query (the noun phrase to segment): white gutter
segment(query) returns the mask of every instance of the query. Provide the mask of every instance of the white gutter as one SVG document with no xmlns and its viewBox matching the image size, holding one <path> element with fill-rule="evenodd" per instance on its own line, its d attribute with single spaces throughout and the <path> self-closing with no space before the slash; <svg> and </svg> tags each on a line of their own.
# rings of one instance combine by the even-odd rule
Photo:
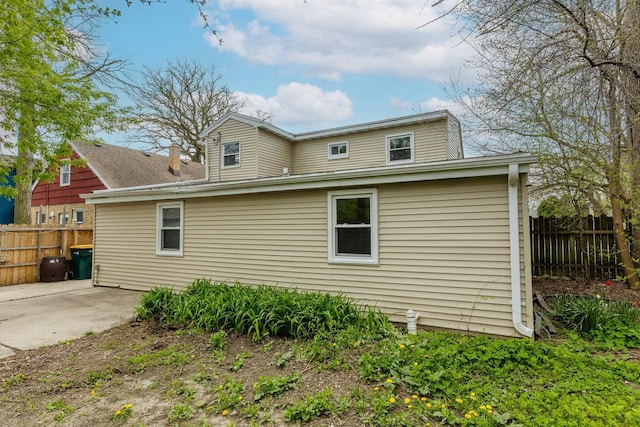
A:
<svg viewBox="0 0 640 427">
<path fill-rule="evenodd" d="M 535 157 L 524 155 L 514 155 L 501 158 L 484 158 L 453 160 L 410 165 L 379 167 L 355 170 L 272 177 L 248 180 L 199 184 L 192 182 L 170 186 L 151 186 L 144 188 L 128 188 L 113 190 L 100 190 L 91 194 L 81 195 L 88 204 L 115 203 L 143 201 L 181 199 L 196 197 L 212 197 L 237 194 L 244 194 L 311 189 L 348 187 L 434 180 L 502 175 L 506 175 L 512 162 L 516 161 L 519 172 L 526 173 L 529 169 L 528 164 L 535 162 Z"/>
<path fill-rule="evenodd" d="M 510 243 L 511 286 L 512 314 L 512 319 L 515 329 L 521 334 L 527 337 L 533 337 L 533 329 L 526 327 L 522 322 L 522 306 L 521 289 L 520 256 L 519 247 L 520 243 L 519 234 L 518 185 L 519 187 L 519 165 L 513 163 L 509 165 L 508 180 L 509 225 Z"/>
</svg>

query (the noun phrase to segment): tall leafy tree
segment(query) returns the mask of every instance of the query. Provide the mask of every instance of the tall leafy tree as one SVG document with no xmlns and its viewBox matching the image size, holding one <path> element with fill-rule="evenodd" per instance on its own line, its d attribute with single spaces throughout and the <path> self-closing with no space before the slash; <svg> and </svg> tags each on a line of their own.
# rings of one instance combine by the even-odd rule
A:
<svg viewBox="0 0 640 427">
<path fill-rule="evenodd" d="M 472 64 L 478 72 L 480 85 L 467 90 L 452 85 L 452 95 L 463 103 L 476 120 L 477 127 L 491 134 L 481 148 L 492 151 L 528 150 L 539 155 L 539 175 L 532 177 L 539 188 L 595 204 L 604 198 L 613 216 L 618 249 L 629 287 L 640 289 L 639 271 L 640 249 L 640 0 L 462 0 L 444 13 L 456 14 L 471 36 L 466 39 L 475 46 L 477 54 Z M 630 240 L 626 239 L 625 224 L 632 224 L 633 234 Z"/>
</svg>

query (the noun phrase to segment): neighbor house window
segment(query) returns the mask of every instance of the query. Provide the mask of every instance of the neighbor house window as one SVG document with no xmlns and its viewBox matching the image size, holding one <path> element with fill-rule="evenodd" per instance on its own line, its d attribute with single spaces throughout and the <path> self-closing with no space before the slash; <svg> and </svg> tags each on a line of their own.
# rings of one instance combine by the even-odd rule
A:
<svg viewBox="0 0 640 427">
<path fill-rule="evenodd" d="M 240 165 L 240 142 L 235 142 L 233 143 L 222 144 L 223 156 L 223 162 L 222 167 L 232 167 Z"/>
<path fill-rule="evenodd" d="M 330 191 L 328 195 L 328 262 L 377 264 L 378 260 L 377 199 L 377 189 L 364 190 Z"/>
<path fill-rule="evenodd" d="M 68 164 L 61 164 L 60 167 L 60 186 L 68 186 L 70 185 L 71 173 L 70 168 L 71 170 L 70 164 L 66 163 Z"/>
<path fill-rule="evenodd" d="M 162 203 L 157 205 L 157 248 L 156 253 L 159 255 L 170 255 L 181 256 L 183 252 L 183 202 L 176 203 Z"/>
<path fill-rule="evenodd" d="M 349 149 L 348 142 L 339 142 L 337 143 L 330 143 L 328 146 L 328 158 L 332 159 L 349 158 Z"/>
<path fill-rule="evenodd" d="M 73 223 L 78 224 L 82 224 L 83 222 L 83 210 L 81 209 L 74 209 L 72 218 L 73 218 Z"/>
<path fill-rule="evenodd" d="M 414 138 L 413 133 L 405 133 L 407 134 L 390 135 L 386 137 L 387 160 L 387 164 L 414 162 Z"/>
<path fill-rule="evenodd" d="M 62 213 L 58 214 L 58 221 L 60 225 L 67 225 L 69 221 L 69 214 L 65 213 Z"/>
</svg>

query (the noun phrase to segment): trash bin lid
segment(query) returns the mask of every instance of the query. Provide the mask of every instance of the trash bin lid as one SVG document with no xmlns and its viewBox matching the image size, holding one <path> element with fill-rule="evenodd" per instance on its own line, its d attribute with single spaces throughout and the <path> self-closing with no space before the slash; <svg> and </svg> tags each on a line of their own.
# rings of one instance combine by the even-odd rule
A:
<svg viewBox="0 0 640 427">
<path fill-rule="evenodd" d="M 86 244 L 84 245 L 76 245 L 70 246 L 70 249 L 93 249 L 93 245 L 91 244 Z"/>
</svg>

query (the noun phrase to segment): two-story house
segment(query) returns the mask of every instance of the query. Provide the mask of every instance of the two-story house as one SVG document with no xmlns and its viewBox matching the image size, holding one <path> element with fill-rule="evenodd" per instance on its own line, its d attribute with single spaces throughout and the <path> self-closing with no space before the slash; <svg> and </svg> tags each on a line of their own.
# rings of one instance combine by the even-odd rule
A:
<svg viewBox="0 0 640 427">
<path fill-rule="evenodd" d="M 96 205 L 94 284 L 144 290 L 160 284 L 180 288 L 200 277 L 249 285 L 265 284 L 345 294 L 365 304 L 373 304 L 400 322 L 408 309 L 419 313 L 419 325 L 511 336 L 532 336 L 533 317 L 527 212 L 527 173 L 534 158 L 524 154 L 464 159 L 458 120 L 446 110 L 312 132 L 290 133 L 268 123 L 232 112 L 207 130 L 207 177 L 199 182 L 99 191 L 85 196 L 88 204 Z"/>
<path fill-rule="evenodd" d="M 60 170 L 53 182 L 38 181 L 32 193 L 32 218 L 35 224 L 80 224 L 91 226 L 94 221 L 94 206 L 86 204 L 80 195 L 99 190 L 114 189 L 166 183 L 175 183 L 203 179 L 206 173 L 204 164 L 184 161 L 181 157 L 177 146 L 172 147 L 169 157 L 162 155 L 114 145 L 89 141 L 77 141 L 70 144 L 73 154 L 67 159 L 61 159 Z M 66 160 L 82 159 L 83 164 L 76 166 Z"/>
</svg>

